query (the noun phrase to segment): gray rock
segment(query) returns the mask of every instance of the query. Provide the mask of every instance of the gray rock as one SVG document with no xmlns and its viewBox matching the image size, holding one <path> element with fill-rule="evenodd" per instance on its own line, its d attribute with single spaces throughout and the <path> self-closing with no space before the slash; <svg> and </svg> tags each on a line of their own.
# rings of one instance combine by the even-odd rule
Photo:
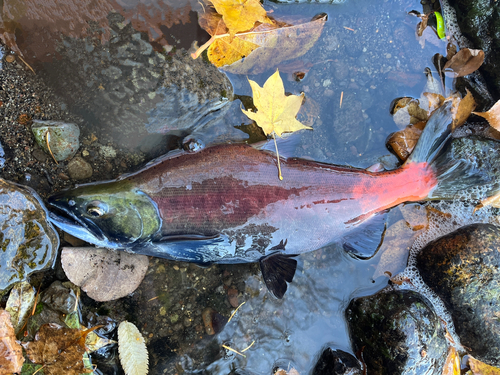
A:
<svg viewBox="0 0 500 375">
<path fill-rule="evenodd" d="M 82 158 L 80 157 L 74 157 L 68 164 L 68 172 L 72 180 L 83 180 L 91 177 L 93 172 L 91 165 Z"/>
<path fill-rule="evenodd" d="M 33 120 L 32 131 L 38 144 L 48 155 L 51 151 L 54 157 L 58 162 L 69 158 L 75 155 L 79 147 L 79 141 L 80 131 L 79 127 L 75 124 L 58 121 L 51 121 Z M 50 152 L 47 143 L 47 133 L 48 135 L 48 141 L 50 148 Z"/>
</svg>

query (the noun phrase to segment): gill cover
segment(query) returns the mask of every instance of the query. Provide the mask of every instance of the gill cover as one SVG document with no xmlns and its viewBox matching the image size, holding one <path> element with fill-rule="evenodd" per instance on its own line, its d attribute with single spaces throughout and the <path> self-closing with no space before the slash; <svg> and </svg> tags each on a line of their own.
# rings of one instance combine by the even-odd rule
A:
<svg viewBox="0 0 500 375">
<path fill-rule="evenodd" d="M 156 205 L 152 199 L 144 193 L 121 181 L 94 185 L 84 185 L 72 190 L 65 191 L 50 197 L 48 201 L 50 205 L 62 211 L 79 225 L 84 227 L 86 231 L 90 232 L 91 236 L 84 236 L 81 228 L 76 231 L 77 226 L 71 225 L 64 226 L 62 217 L 58 224 L 56 216 L 53 222 L 66 232 L 87 241 L 91 238 L 97 238 L 101 243 L 108 243 L 110 247 L 125 246 L 149 240 L 161 229 L 161 219 Z"/>
</svg>

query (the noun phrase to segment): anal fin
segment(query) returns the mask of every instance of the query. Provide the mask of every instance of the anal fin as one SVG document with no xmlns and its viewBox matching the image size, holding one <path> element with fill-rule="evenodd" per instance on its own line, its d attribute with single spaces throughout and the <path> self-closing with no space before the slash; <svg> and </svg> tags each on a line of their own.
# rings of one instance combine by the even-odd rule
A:
<svg viewBox="0 0 500 375">
<path fill-rule="evenodd" d="M 374 215 L 373 217 L 362 223 L 357 225 L 349 234 L 343 237 L 342 244 L 345 251 L 356 258 L 367 259 L 375 255 L 383 241 L 387 227 L 387 210 Z"/>
<path fill-rule="evenodd" d="M 292 282 L 297 266 L 297 261 L 291 258 L 297 255 L 290 255 L 279 253 L 274 253 L 260 259 L 260 266 L 264 281 L 268 289 L 276 298 L 281 299 L 287 290 L 287 284 Z"/>
</svg>

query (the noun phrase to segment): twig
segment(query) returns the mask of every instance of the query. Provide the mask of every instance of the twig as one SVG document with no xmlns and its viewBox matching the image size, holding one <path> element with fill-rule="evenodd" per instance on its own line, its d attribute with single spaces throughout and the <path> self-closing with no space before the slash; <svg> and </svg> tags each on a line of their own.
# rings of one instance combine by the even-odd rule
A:
<svg viewBox="0 0 500 375">
<path fill-rule="evenodd" d="M 241 351 L 242 353 L 246 351 L 252 347 L 255 342 L 255 340 L 253 340 L 251 344 L 247 347 Z"/>
<path fill-rule="evenodd" d="M 279 154 L 276 141 L 275 135 L 274 131 L 272 134 L 274 141 L 276 150 L 278 165 L 279 179 L 282 180 L 283 180 L 283 177 L 281 173 L 280 160 Z"/>
<path fill-rule="evenodd" d="M 18 56 L 25 65 L 36 75 L 35 71 L 34 70 L 22 57 L 23 56 L 18 55 Z"/>
<path fill-rule="evenodd" d="M 51 150 L 50 145 L 50 131 L 48 130 L 46 134 L 46 141 L 47 147 L 49 151 L 50 154 L 56 163 L 57 165 L 58 163 L 54 155 Z"/>
<path fill-rule="evenodd" d="M 343 98 L 343 91 L 341 92 L 340 103 L 340 107 L 341 109 Z"/>
<path fill-rule="evenodd" d="M 245 304 L 245 301 L 241 303 L 234 311 L 231 315 L 229 319 L 228 318 L 228 323 L 229 323 L 235 314 L 242 305 Z"/>
<path fill-rule="evenodd" d="M 246 358 L 246 355 L 243 354 L 234 349 L 223 344 L 222 347 L 223 347 L 228 350 L 240 355 Z"/>
</svg>

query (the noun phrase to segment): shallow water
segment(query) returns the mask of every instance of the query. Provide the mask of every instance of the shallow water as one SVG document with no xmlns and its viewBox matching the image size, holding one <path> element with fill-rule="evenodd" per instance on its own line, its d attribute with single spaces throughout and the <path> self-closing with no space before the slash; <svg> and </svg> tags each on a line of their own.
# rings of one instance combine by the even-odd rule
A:
<svg viewBox="0 0 500 375">
<path fill-rule="evenodd" d="M 351 353 L 343 311 L 352 297 L 374 293 L 386 286 L 389 278 L 385 272 L 395 274 L 404 269 L 408 248 L 415 233 L 400 221 L 419 214 L 417 204 L 389 212 L 389 227 L 394 224 L 394 232 L 388 232 L 380 251 L 370 260 L 357 260 L 347 255 L 341 247 L 335 245 L 298 257 L 298 271 L 283 300 L 277 300 L 269 296 L 256 267 L 244 265 L 230 267 L 239 283 L 240 302 L 245 301 L 231 321 L 216 336 L 191 335 L 189 326 L 174 329 L 173 311 L 182 315 L 187 301 L 172 300 L 173 296 L 183 295 L 185 289 L 195 289 L 189 309 L 199 324 L 202 309 L 212 306 L 222 313 L 233 310 L 225 300 L 225 289 L 206 289 L 188 277 L 171 278 L 168 285 L 144 283 L 143 288 L 119 306 L 130 308 L 116 315 L 127 316 L 148 338 L 152 373 L 157 374 L 174 369 L 191 373 L 227 374 L 236 367 L 257 374 L 269 374 L 276 366 L 296 368 L 301 375 L 310 372 L 323 349 L 328 345 Z M 306 95 L 305 112 L 299 116 L 311 119 L 314 130 L 299 132 L 297 147 L 286 154 L 325 162 L 365 167 L 381 161 L 388 167 L 396 167 L 397 159 L 385 148 L 385 138 L 398 129 L 389 112 L 392 100 L 404 96 L 420 97 L 426 83 L 425 67 L 433 69 L 431 59 L 436 52 L 445 53 L 445 44 L 435 39 L 437 46 L 428 40 L 423 48 L 414 35 L 419 19 L 407 13 L 414 9 L 422 12 L 421 2 L 410 0 L 349 0 L 342 4 L 282 4 L 266 1 L 265 6 L 277 18 L 283 16 L 310 19 L 318 13 L 328 13 L 328 20 L 319 40 L 311 50 L 291 64 L 280 68 L 287 92 Z M 151 129 L 151 119 L 171 102 L 167 94 L 159 94 L 164 77 L 159 67 L 172 51 L 157 52 L 145 43 L 146 37 L 130 31 L 126 36 L 117 31 L 97 46 L 92 38 L 70 35 L 53 55 L 38 60 L 39 75 L 63 98 L 68 109 L 84 119 L 83 133 L 97 132 L 98 137 L 124 149 L 143 151 L 141 142 L 157 135 Z M 144 31 L 159 40 L 153 44 L 156 49 L 165 41 L 178 48 L 188 48 L 195 39 L 199 46 L 209 38 L 196 25 L 193 13 L 200 7 L 196 1 L 173 2 L 166 12 L 163 0 L 142 2 L 132 1 L 118 3 L 127 15 L 143 3 L 149 13 L 159 6 L 161 14 L 184 20 L 171 27 L 154 28 L 154 21 Z M 210 124 L 210 130 L 189 128 L 189 117 L 179 136 L 196 130 L 202 138 L 206 135 L 208 142 L 225 138 L 240 140 L 260 137 L 241 113 L 238 105 L 228 106 L 223 114 L 216 108 L 219 103 L 202 115 L 203 124 Z M 275 68 L 256 76 L 227 75 L 236 97 L 243 101 L 252 94 L 247 77 L 262 85 Z M 192 271 L 201 280 L 210 279 L 221 285 L 224 267 Z M 161 272 L 175 273 L 171 263 L 160 262 Z M 222 344 L 240 351 L 252 344 L 245 353 L 246 357 L 224 349 Z M 296 71 L 306 72 L 304 79 L 296 82 L 291 74 Z M 169 299 L 148 302 L 167 290 Z M 164 355 L 165 345 L 174 340 L 176 348 Z M 216 308 L 214 303 L 222 299 L 226 305 Z M 175 10 L 184 9 L 182 18 Z M 215 132 L 219 138 L 207 137 Z M 113 46 L 114 38 L 122 38 Z"/>
</svg>

